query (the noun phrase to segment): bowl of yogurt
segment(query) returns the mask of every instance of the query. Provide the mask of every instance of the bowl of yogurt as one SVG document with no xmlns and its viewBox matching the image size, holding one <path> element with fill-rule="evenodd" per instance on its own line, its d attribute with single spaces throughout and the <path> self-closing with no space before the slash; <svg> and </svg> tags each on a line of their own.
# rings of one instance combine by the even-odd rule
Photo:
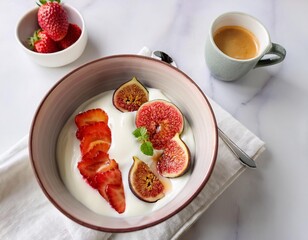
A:
<svg viewBox="0 0 308 240">
<path fill-rule="evenodd" d="M 32 123 L 29 142 L 30 156 L 34 172 L 42 190 L 53 205 L 69 218 L 82 225 L 97 230 L 109 232 L 126 232 L 140 230 L 154 225 L 166 220 L 187 206 L 198 194 L 206 184 L 211 174 L 215 164 L 218 145 L 217 126 L 214 114 L 209 102 L 204 94 L 190 77 L 175 67 L 155 59 L 136 55 L 116 55 L 99 59 L 79 67 L 62 78 L 51 88 L 42 101 L 37 110 Z M 133 163 L 132 157 L 136 156 L 148 163 L 152 160 L 142 153 L 132 134 L 135 128 L 135 112 L 124 113 L 115 108 L 112 101 L 113 91 L 128 80 L 135 76 L 149 91 L 149 100 L 161 99 L 171 102 L 179 108 L 183 115 L 184 121 L 184 127 L 181 137 L 190 151 L 191 163 L 189 169 L 184 175 L 177 178 L 171 178 L 167 180 L 168 190 L 163 198 L 153 203 L 143 201 L 136 197 L 130 189 L 128 177 L 130 169 Z M 91 187 L 80 173 L 77 166 L 81 158 L 80 143 L 76 137 L 76 127 L 74 119 L 78 113 L 99 107 L 108 113 L 108 124 L 112 134 L 112 142 L 108 153 L 110 157 L 116 160 L 122 175 L 126 206 L 125 211 L 120 214 L 112 208 L 104 198 L 96 190 Z"/>
</svg>

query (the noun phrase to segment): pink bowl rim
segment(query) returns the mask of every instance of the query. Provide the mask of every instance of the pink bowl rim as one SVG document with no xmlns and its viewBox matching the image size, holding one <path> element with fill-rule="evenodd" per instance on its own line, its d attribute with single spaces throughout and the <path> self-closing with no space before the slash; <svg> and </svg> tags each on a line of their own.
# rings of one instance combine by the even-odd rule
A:
<svg viewBox="0 0 308 240">
<path fill-rule="evenodd" d="M 186 74 L 177 68 L 171 65 L 156 59 L 144 56 L 133 54 L 119 54 L 117 55 L 112 55 L 104 57 L 91 61 L 80 66 L 70 72 L 61 78 L 46 94 L 41 101 L 36 111 L 30 127 L 29 143 L 29 153 L 31 165 L 38 183 L 44 194 L 55 207 L 63 214 L 70 219 L 81 225 L 91 229 L 100 231 L 104 232 L 117 233 L 122 233 L 136 231 L 151 227 L 165 221 L 173 216 L 178 213 L 194 200 L 201 191 L 205 186 L 209 179 L 214 169 L 216 163 L 218 151 L 218 134 L 216 118 L 213 110 L 211 105 L 206 96 L 197 84 Z M 214 125 L 214 132 L 215 138 L 213 156 L 209 170 L 206 175 L 203 181 L 193 195 L 185 202 L 178 208 L 174 211 L 163 217 L 157 220 L 154 220 L 150 223 L 134 227 L 124 228 L 110 228 L 96 225 L 88 223 L 75 216 L 66 210 L 53 198 L 45 187 L 40 178 L 36 166 L 32 148 L 33 142 L 33 133 L 38 115 L 44 103 L 48 98 L 51 93 L 69 76 L 83 68 L 94 63 L 114 58 L 137 58 L 141 60 L 151 61 L 156 64 L 164 64 L 168 66 L 182 75 L 194 85 L 203 96 L 206 101 L 212 117 Z"/>
</svg>

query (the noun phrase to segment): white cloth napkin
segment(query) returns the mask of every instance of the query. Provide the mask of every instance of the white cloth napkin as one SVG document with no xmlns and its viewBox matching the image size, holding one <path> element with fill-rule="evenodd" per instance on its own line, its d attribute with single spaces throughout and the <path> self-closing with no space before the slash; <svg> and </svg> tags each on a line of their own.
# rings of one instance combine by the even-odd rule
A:
<svg viewBox="0 0 308 240">
<path fill-rule="evenodd" d="M 68 239 L 81 240 L 85 239 L 89 240 L 120 239 L 131 240 L 158 239 L 163 240 L 176 239 L 200 217 L 212 203 L 246 168 L 235 157 L 225 145 L 223 142 L 219 141 L 219 148 L 217 161 L 211 177 L 206 185 L 199 195 L 184 209 L 180 212 L 166 221 L 155 226 L 135 232 L 118 234 L 105 233 L 86 228 L 74 222 L 67 218 L 61 213 L 50 203 L 41 190 L 34 176 L 28 154 L 28 137 L 27 135 L 9 150 L 0 156 L 0 239 L 37 239 L 49 239 L 64 240 Z M 259 155 L 265 148 L 263 142 L 218 105 L 214 101 L 210 100 L 216 116 L 219 127 L 250 156 L 257 160 Z M 144 47 L 140 54 L 151 56 L 151 51 Z"/>
</svg>

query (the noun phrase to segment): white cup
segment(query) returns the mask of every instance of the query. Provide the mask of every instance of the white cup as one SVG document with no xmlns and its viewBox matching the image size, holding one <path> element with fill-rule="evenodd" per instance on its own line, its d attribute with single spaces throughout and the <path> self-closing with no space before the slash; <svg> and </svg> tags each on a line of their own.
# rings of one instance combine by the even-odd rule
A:
<svg viewBox="0 0 308 240">
<path fill-rule="evenodd" d="M 206 39 L 205 56 L 206 62 L 213 76 L 218 79 L 226 81 L 232 81 L 242 77 L 252 69 L 271 65 L 279 63 L 283 61 L 286 55 L 286 52 L 284 48 L 278 44 L 271 42 L 269 33 L 263 25 L 255 18 L 247 14 L 239 12 L 230 12 L 221 15 L 213 21 L 211 25 L 207 40 Z M 253 34 L 257 40 L 258 44 L 258 48 L 257 53 L 254 57 L 246 59 L 239 59 L 228 56 L 217 47 L 214 40 L 214 35 L 217 31 L 219 29 L 228 26 L 238 26 L 244 28 Z"/>
</svg>

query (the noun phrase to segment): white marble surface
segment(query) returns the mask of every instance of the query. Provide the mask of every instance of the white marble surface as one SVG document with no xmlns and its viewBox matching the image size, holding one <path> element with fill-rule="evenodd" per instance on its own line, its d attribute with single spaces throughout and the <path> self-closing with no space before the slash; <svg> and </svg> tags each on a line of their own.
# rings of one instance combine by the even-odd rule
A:
<svg viewBox="0 0 308 240">
<path fill-rule="evenodd" d="M 107 55 L 138 52 L 143 46 L 168 52 L 176 60 L 179 67 L 196 81 L 203 91 L 239 120 L 266 143 L 267 150 L 260 159 L 257 170 L 248 170 L 229 188 L 217 200 L 181 239 L 235 239 L 239 240 L 254 239 L 307 239 L 308 219 L 308 190 L 307 186 L 308 176 L 308 69 L 307 64 L 308 44 L 308 2 L 304 0 L 291 1 L 287 0 L 277 1 L 272 0 L 246 1 L 242 0 L 224 1 L 209 0 L 171 1 L 157 0 L 153 1 L 133 0 L 125 1 L 115 0 L 111 1 L 69 0 L 65 1 L 81 11 L 88 27 L 89 41 L 84 54 L 76 62 L 61 68 L 44 68 L 32 63 L 20 48 L 15 39 L 15 28 L 20 16 L 36 5 L 34 0 L 26 1 L 0 1 L 0 26 L 1 31 L 0 46 L 0 110 L 0 154 L 28 133 L 35 110 L 46 92 L 63 76 L 78 66 L 87 62 Z M 222 82 L 211 77 L 204 59 L 204 45 L 210 22 L 218 15 L 227 11 L 242 11 L 255 16 L 263 22 L 271 34 L 272 40 L 284 46 L 287 51 L 287 57 L 282 64 L 271 67 L 254 70 L 240 80 L 230 83 Z"/>
</svg>

